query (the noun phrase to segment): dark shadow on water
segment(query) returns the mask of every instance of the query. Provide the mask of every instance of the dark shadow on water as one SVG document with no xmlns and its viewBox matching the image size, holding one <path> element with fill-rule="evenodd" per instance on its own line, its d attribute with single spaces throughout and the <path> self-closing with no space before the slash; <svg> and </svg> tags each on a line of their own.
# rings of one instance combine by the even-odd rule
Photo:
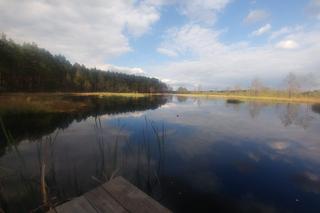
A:
<svg viewBox="0 0 320 213">
<path fill-rule="evenodd" d="M 89 106 L 85 110 L 63 113 L 50 113 L 28 112 L 19 112 L 9 113 L 2 115 L 2 119 L 7 129 L 12 135 L 17 142 L 28 139 L 29 140 L 35 140 L 41 138 L 42 136 L 50 134 L 57 129 L 65 129 L 74 121 L 78 122 L 86 119 L 91 116 L 95 117 L 106 114 L 116 114 L 121 113 L 143 111 L 151 109 L 156 109 L 167 102 L 167 98 L 163 96 L 141 97 L 137 98 L 125 97 L 108 97 L 102 98 L 91 96 L 93 97 L 78 97 L 64 97 L 72 100 L 73 102 L 81 104 L 84 99 Z M 4 136 L 2 131 L 0 131 L 0 147 L 5 147 Z"/>
<path fill-rule="evenodd" d="M 228 104 L 239 104 L 243 103 L 243 101 L 236 99 L 227 99 L 226 102 Z"/>
<path fill-rule="evenodd" d="M 181 103 L 184 102 L 185 102 L 189 99 L 188 98 L 187 96 L 177 96 L 177 101 Z"/>
<path fill-rule="evenodd" d="M 320 104 L 316 104 L 312 105 L 312 111 L 315 113 L 320 114 Z"/>
</svg>

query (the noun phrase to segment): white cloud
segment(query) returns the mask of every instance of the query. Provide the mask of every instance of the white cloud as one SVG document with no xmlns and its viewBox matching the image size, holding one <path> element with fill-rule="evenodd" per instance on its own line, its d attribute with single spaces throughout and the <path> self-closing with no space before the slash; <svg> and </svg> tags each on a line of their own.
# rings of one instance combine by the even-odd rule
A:
<svg viewBox="0 0 320 213">
<path fill-rule="evenodd" d="M 299 25 L 297 26 L 291 27 L 287 26 L 280 28 L 280 29 L 273 32 L 271 34 L 270 38 L 271 40 L 276 39 L 282 36 L 298 32 L 303 30 L 303 27 Z"/>
<path fill-rule="evenodd" d="M 285 40 L 278 42 L 276 45 L 276 47 L 284 49 L 295 49 L 299 47 L 299 45 L 296 41 L 292 40 Z"/>
<path fill-rule="evenodd" d="M 130 67 L 117 66 L 109 64 L 104 64 L 100 65 L 95 66 L 99 69 L 107 71 L 115 72 L 119 72 L 128 74 L 143 75 L 145 74 L 144 70 L 142 68 L 132 67 L 134 68 Z"/>
<path fill-rule="evenodd" d="M 270 24 L 267 24 L 261 27 L 255 31 L 254 31 L 250 34 L 254 36 L 259 36 L 264 34 L 270 31 L 272 27 L 271 26 Z"/>
<path fill-rule="evenodd" d="M 217 38 L 220 32 L 213 31 L 208 28 L 204 28 L 197 24 L 187 24 L 179 28 L 175 28 L 169 29 L 164 37 L 165 41 L 160 44 L 160 49 L 164 49 L 168 52 L 172 52 L 178 55 L 185 55 L 189 53 L 198 55 L 204 52 L 210 52 L 214 49 L 222 49 L 222 46 L 217 42 L 215 38 Z"/>
<path fill-rule="evenodd" d="M 231 1 L 229 0 L 185 0 L 183 1 L 177 1 L 179 5 L 180 4 L 181 8 L 181 12 L 188 17 L 193 21 L 200 22 L 207 24 L 214 24 L 216 20 L 217 13 L 219 12 L 226 7 L 226 5 Z"/>
<path fill-rule="evenodd" d="M 292 33 L 268 43 L 255 46 L 245 42 L 226 44 L 220 41 L 221 33 L 211 29 L 197 25 L 188 24 L 179 28 L 175 28 L 169 31 L 163 42 L 160 46 L 164 46 L 168 49 L 179 53 L 180 56 L 189 53 L 187 58 L 183 57 L 161 65 L 147 68 L 152 74 L 163 79 L 171 79 L 177 81 L 172 85 L 183 85 L 192 88 L 200 84 L 205 89 L 210 89 L 231 87 L 237 82 L 241 82 L 244 86 L 248 86 L 255 75 L 262 79 L 267 85 L 274 86 L 280 86 L 281 80 L 288 72 L 304 73 L 309 72 L 317 73 L 320 66 L 318 58 L 320 54 L 320 30 L 301 31 Z M 292 51 L 283 51 L 283 48 L 289 49 Z M 299 47 L 299 52 L 293 49 Z"/>
<path fill-rule="evenodd" d="M 269 13 L 264 10 L 258 9 L 254 10 L 251 10 L 247 16 L 245 17 L 244 22 L 245 23 L 249 24 L 259 22 L 266 19 L 268 16 L 269 18 Z"/>
<path fill-rule="evenodd" d="M 320 0 L 310 0 L 309 4 L 307 5 L 306 10 L 307 14 L 308 14 L 312 17 L 316 18 L 316 19 L 320 20 Z"/>
<path fill-rule="evenodd" d="M 59 53 L 63 54 L 73 62 L 83 63 L 90 66 L 95 66 L 103 63 L 111 58 L 115 57 L 132 50 L 130 46 L 127 34 L 137 37 L 147 32 L 150 28 L 160 17 L 159 8 L 159 3 L 155 1 L 145 1 L 137 2 L 125 0 L 107 0 L 109 1 L 97 0 L 88 1 L 82 0 L 73 0 L 65 1 L 61 0 L 51 1 L 44 1 L 30 0 L 26 1 L 12 0 L 8 1 L 0 0 L 0 29 L 10 37 L 19 41 L 35 42 L 40 46 L 45 48 L 55 53 Z"/>
<path fill-rule="evenodd" d="M 157 52 L 158 52 L 162 54 L 166 55 L 170 57 L 176 57 L 178 54 L 174 51 L 169 49 L 163 48 L 157 48 Z"/>
</svg>

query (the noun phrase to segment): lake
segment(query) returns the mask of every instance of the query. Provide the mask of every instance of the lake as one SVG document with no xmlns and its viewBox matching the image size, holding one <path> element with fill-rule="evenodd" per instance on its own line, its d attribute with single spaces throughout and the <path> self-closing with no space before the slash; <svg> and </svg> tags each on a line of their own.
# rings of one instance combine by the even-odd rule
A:
<svg viewBox="0 0 320 213">
<path fill-rule="evenodd" d="M 139 98 L 93 97 L 65 97 L 77 103 L 81 99 L 90 99 L 90 107 L 85 110 L 65 112 L 23 112 L 15 111 L 1 114 L 5 132 L 0 133 L 0 159 L 1 207 L 9 212 L 22 212 L 39 211 L 43 198 L 40 192 L 40 181 L 41 165 L 45 165 L 46 180 L 49 203 L 56 204 L 83 193 L 117 175 L 121 175 L 168 208 L 177 212 L 320 212 L 320 111 L 318 105 L 238 101 L 175 96 L 152 96 Z M 8 134 L 11 139 L 7 142 Z"/>
</svg>

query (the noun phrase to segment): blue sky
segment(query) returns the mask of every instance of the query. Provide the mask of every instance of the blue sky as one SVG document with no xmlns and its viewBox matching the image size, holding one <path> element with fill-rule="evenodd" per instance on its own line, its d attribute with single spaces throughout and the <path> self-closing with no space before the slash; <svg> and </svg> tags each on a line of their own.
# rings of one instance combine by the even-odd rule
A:
<svg viewBox="0 0 320 213">
<path fill-rule="evenodd" d="M 259 78 L 268 86 L 281 87 L 286 73 L 293 72 L 307 80 L 309 85 L 319 85 L 320 60 L 317 59 L 320 54 L 320 0 L 171 0 L 95 0 L 91 1 L 79 0 L 61 1 L 63 0 L 40 1 L 0 0 L 0 30 L 18 42 L 28 41 L 35 42 L 40 46 L 46 48 L 56 54 L 63 54 L 73 62 L 79 62 L 91 67 L 96 67 L 107 70 L 157 77 L 174 87 L 185 86 L 192 89 L 200 86 L 204 89 L 222 89 L 236 87 L 248 87 L 253 78 Z"/>
</svg>

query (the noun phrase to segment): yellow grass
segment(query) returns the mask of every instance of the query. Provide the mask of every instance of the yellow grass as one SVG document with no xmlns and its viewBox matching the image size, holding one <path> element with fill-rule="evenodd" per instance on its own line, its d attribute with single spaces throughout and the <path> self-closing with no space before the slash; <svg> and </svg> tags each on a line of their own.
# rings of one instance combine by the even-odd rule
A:
<svg viewBox="0 0 320 213">
<path fill-rule="evenodd" d="M 282 96 L 279 97 L 262 95 L 258 96 L 253 96 L 241 94 L 235 94 L 225 93 L 221 94 L 205 92 L 201 93 L 174 94 L 170 93 L 163 94 L 159 93 L 154 94 L 144 93 L 122 93 L 100 92 L 93 93 L 10 93 L 0 94 L 0 113 L 19 111 L 32 112 L 68 112 L 85 110 L 89 107 L 92 107 L 92 103 L 85 99 L 76 102 L 62 97 L 67 96 L 87 96 L 108 97 L 117 96 L 134 98 L 138 98 L 153 95 L 173 95 L 189 97 L 201 97 L 205 98 L 228 99 L 236 99 L 246 101 L 259 101 L 277 103 L 306 103 L 311 104 L 320 103 L 320 98 L 314 97 L 299 96 L 290 98 Z"/>
<path fill-rule="evenodd" d="M 85 99 L 77 101 L 76 102 L 70 99 L 62 97 L 68 96 L 73 97 L 71 96 L 84 97 L 89 96 L 106 97 L 119 96 L 123 97 L 138 98 L 146 96 L 148 94 L 134 93 L 7 93 L 3 94 L 0 94 L 0 113 L 23 111 L 26 112 L 69 112 L 85 110 L 93 104 Z"/>
<path fill-rule="evenodd" d="M 67 95 L 76 96 L 117 96 L 136 97 L 143 97 L 151 94 L 147 93 L 122 93 L 104 92 L 91 92 L 85 93 L 67 92 L 66 93 L 60 92 L 54 92 L 52 93 L 3 93 L 1 94 L 0 92 L 0 96 L 62 96 L 60 95 L 69 96 Z"/>
<path fill-rule="evenodd" d="M 196 97 L 214 98 L 221 99 L 227 99 L 231 98 L 236 99 L 247 101 L 259 101 L 276 102 L 295 103 L 311 103 L 309 104 L 316 103 L 320 103 L 320 96 L 319 98 L 313 97 L 302 97 L 304 96 L 298 97 L 290 97 L 292 98 L 286 97 L 264 96 L 254 96 L 244 95 L 224 94 L 220 94 L 200 93 L 192 93 L 188 94 L 176 94 L 177 96 Z"/>
</svg>

